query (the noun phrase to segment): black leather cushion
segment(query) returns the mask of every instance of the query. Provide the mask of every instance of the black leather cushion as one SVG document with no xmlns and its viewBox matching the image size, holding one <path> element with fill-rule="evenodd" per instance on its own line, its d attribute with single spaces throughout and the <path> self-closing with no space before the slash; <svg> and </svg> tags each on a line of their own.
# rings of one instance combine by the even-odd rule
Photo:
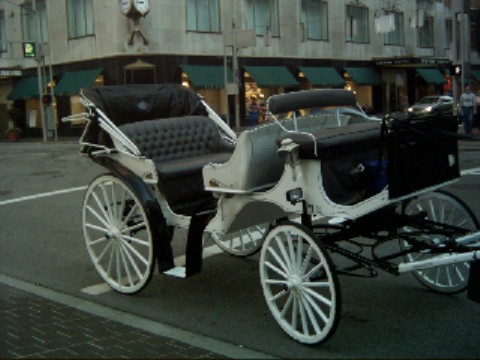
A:
<svg viewBox="0 0 480 360">
<path fill-rule="evenodd" d="M 205 206 L 210 206 L 213 199 L 212 195 L 204 190 L 202 172 L 203 167 L 209 163 L 225 163 L 230 157 L 234 149 L 223 142 L 215 124 L 210 118 L 201 116 L 186 116 L 188 117 L 172 118 L 146 121 L 123 125 L 120 128 L 139 149 L 144 156 L 154 161 L 159 178 L 159 185 L 171 208 L 178 213 L 185 215 L 192 215 L 197 211 L 203 210 Z"/>
<path fill-rule="evenodd" d="M 284 134 L 280 141 L 286 138 L 290 138 L 296 143 L 300 145 L 299 157 L 303 159 L 325 159 L 351 155 L 362 151 L 374 149 L 379 149 L 381 137 L 381 122 L 364 122 L 366 123 L 356 124 L 340 127 L 324 129 L 312 133 L 313 137 L 307 134 L 295 133 Z M 317 155 L 315 155 L 315 141 L 317 148 Z"/>
</svg>

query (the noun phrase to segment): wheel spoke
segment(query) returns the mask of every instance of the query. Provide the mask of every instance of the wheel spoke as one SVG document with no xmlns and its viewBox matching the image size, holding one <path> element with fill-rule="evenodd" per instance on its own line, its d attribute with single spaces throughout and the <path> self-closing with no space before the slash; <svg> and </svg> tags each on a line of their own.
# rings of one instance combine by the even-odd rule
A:
<svg viewBox="0 0 480 360">
<path fill-rule="evenodd" d="M 148 266 L 148 259 L 147 259 L 141 254 L 130 244 L 122 238 L 121 240 L 122 244 L 126 246 L 130 252 L 134 254 L 144 265 Z"/>
<path fill-rule="evenodd" d="M 126 235 L 122 235 L 122 238 L 129 241 L 130 242 L 140 245 L 149 247 L 148 246 L 150 245 L 148 241 L 141 239 L 133 237 Z"/>
<path fill-rule="evenodd" d="M 109 216 L 105 210 L 105 207 L 101 202 L 98 196 L 95 192 L 92 192 L 92 195 L 98 207 L 102 213 L 104 217 L 105 220 L 106 218 L 106 221 L 110 222 L 111 220 Z"/>
<path fill-rule="evenodd" d="M 288 278 L 288 275 L 284 272 L 269 262 L 265 262 L 265 265 L 272 270 L 281 276 L 286 279 Z"/>
<path fill-rule="evenodd" d="M 129 227 L 127 227 L 123 228 L 121 232 L 124 233 L 129 233 L 134 232 L 138 230 L 144 229 L 146 228 L 146 224 L 145 222 L 141 222 L 133 226 Z"/>
<path fill-rule="evenodd" d="M 119 245 L 118 252 L 119 250 L 121 260 L 127 276 L 128 283 L 131 287 L 133 284 L 133 282 L 129 266 L 125 257 L 124 250 L 124 249 L 121 243 L 119 243 Z"/>
<path fill-rule="evenodd" d="M 275 240 L 283 258 L 285 264 L 286 264 L 289 273 L 293 273 L 293 270 L 291 262 L 288 256 L 287 252 L 285 248 L 282 240 L 278 237 Z"/>
<path fill-rule="evenodd" d="M 291 267 L 292 274 L 293 273 L 295 273 L 295 269 L 297 268 L 296 258 L 296 254 L 294 248 L 293 240 L 291 232 L 286 234 L 288 248 L 289 252 L 289 256 Z"/>
<path fill-rule="evenodd" d="M 317 334 L 321 331 L 316 318 L 312 310 L 311 304 L 309 303 L 308 299 L 303 295 L 306 295 L 302 293 L 300 297 L 301 301 L 302 301 L 311 324 L 312 324 L 315 333 Z"/>
<path fill-rule="evenodd" d="M 112 227 L 111 226 L 108 222 L 97 213 L 91 206 L 87 206 L 86 209 L 103 225 L 108 228 Z M 107 219 L 108 221 L 108 218 Z"/>
<path fill-rule="evenodd" d="M 100 186 L 100 188 L 101 188 L 104 200 L 104 206 L 108 207 L 107 208 L 107 210 L 109 217 L 111 223 L 112 221 L 113 223 L 114 219 L 112 212 L 111 203 L 106 190 L 105 185 L 103 182 Z"/>
<path fill-rule="evenodd" d="M 138 206 L 136 203 L 129 211 L 127 215 L 123 220 L 121 224 L 120 228 L 124 228 L 128 222 L 134 214 L 138 207 Z"/>
<path fill-rule="evenodd" d="M 97 231 L 103 232 L 107 234 L 111 231 L 110 230 L 105 228 L 88 223 L 85 224 L 86 227 L 94 230 L 99 230 Z"/>
<path fill-rule="evenodd" d="M 321 269 L 324 267 L 322 263 L 321 262 L 318 264 L 310 270 L 307 274 L 303 275 L 302 279 L 305 281 L 309 280 L 311 277 Z"/>
<path fill-rule="evenodd" d="M 271 302 L 275 302 L 289 293 L 290 292 L 284 291 L 280 291 L 269 299 Z"/>
<path fill-rule="evenodd" d="M 93 246 L 106 241 L 109 239 L 106 237 L 100 237 L 100 238 L 90 241 L 88 241 L 88 245 L 91 246 Z"/>
<path fill-rule="evenodd" d="M 332 307 L 332 301 L 309 288 L 304 288 L 304 291 L 312 296 L 319 301 L 326 305 L 330 307 Z"/>
<path fill-rule="evenodd" d="M 292 306 L 294 298 L 294 294 L 292 292 L 288 292 L 289 295 L 287 300 L 284 305 L 281 311 L 280 316 L 283 318 L 285 318 L 285 316 L 290 307 Z"/>
<path fill-rule="evenodd" d="M 313 253 L 313 249 L 309 244 L 309 247 L 307 251 L 307 254 L 305 258 L 301 267 L 299 275 L 303 276 L 312 258 Z"/>
<path fill-rule="evenodd" d="M 135 261 L 128 250 L 122 242 L 120 242 L 120 244 L 124 251 L 137 276 L 140 280 L 142 277 L 142 273 L 138 267 L 137 263 Z"/>
<path fill-rule="evenodd" d="M 280 257 L 272 247 L 271 246 L 268 250 L 269 252 L 274 258 L 280 266 L 282 269 L 285 275 L 285 279 L 286 278 L 288 277 L 287 273 L 290 273 L 290 271 L 286 263 Z"/>
<path fill-rule="evenodd" d="M 324 311 L 322 310 L 310 295 L 306 292 L 304 292 L 303 295 L 310 305 L 325 324 L 328 322 L 328 318 Z"/>
<path fill-rule="evenodd" d="M 110 241 L 109 242 L 105 247 L 97 258 L 96 261 L 98 263 L 100 262 L 107 252 L 113 245 L 113 243 L 114 242 Z"/>
</svg>

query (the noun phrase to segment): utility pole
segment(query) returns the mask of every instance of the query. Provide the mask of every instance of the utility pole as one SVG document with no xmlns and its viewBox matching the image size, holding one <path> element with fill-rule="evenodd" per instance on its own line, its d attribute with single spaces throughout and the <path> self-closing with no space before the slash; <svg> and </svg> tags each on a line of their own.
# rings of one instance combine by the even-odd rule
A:
<svg viewBox="0 0 480 360">
<path fill-rule="evenodd" d="M 43 141 L 47 143 L 47 133 L 46 128 L 45 113 L 42 99 L 44 94 L 43 87 L 44 89 L 43 73 L 41 68 L 41 64 L 43 57 L 43 49 L 41 49 L 40 40 L 39 38 L 41 33 L 41 24 L 39 20 L 37 9 L 37 4 L 36 0 L 32 0 L 32 9 L 34 17 L 34 22 L 36 30 L 36 34 L 35 38 L 36 48 L 39 53 L 36 57 L 39 94 L 40 114 L 42 127 Z"/>
</svg>

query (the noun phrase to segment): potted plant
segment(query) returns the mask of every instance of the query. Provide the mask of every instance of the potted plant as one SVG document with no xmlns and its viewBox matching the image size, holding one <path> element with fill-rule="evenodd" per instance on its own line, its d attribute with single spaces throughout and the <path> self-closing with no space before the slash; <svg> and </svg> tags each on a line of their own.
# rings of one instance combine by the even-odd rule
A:
<svg viewBox="0 0 480 360">
<path fill-rule="evenodd" d="M 9 122 L 9 128 L 7 131 L 7 136 L 10 141 L 15 142 L 19 141 L 23 133 L 23 129 L 19 126 L 24 120 L 24 118 L 22 112 L 18 109 L 14 108 L 10 108 L 7 112 L 6 114 Z"/>
<path fill-rule="evenodd" d="M 23 133 L 23 131 L 21 128 L 17 127 L 14 127 L 7 130 L 7 135 L 8 139 L 12 142 L 18 142 L 20 139 Z"/>
</svg>

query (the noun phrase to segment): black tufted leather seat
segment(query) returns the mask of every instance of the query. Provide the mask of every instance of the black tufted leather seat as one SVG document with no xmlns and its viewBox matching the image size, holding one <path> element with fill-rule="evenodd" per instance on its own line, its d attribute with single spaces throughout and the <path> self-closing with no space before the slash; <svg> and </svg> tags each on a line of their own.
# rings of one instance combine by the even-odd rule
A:
<svg viewBox="0 0 480 360">
<path fill-rule="evenodd" d="M 202 167 L 210 163 L 223 163 L 230 158 L 233 148 L 223 141 L 214 122 L 209 117 L 199 116 L 185 116 L 187 117 L 171 118 L 145 121 L 122 125 L 120 128 L 139 149 L 143 155 L 155 162 L 159 178 L 159 185 L 171 208 L 177 213 L 185 215 L 192 215 L 210 205 L 213 199 L 211 193 L 205 191 L 203 186 Z"/>
</svg>

